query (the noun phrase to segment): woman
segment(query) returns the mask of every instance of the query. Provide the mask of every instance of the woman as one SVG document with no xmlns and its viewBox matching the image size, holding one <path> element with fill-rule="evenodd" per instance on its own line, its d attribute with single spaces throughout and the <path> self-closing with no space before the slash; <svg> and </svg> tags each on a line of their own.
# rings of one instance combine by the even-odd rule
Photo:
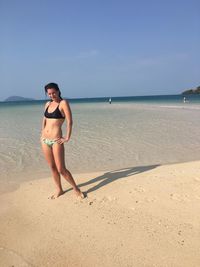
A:
<svg viewBox="0 0 200 267">
<path fill-rule="evenodd" d="M 84 195 L 77 186 L 70 172 L 66 169 L 65 165 L 64 156 L 64 143 L 69 141 L 71 136 L 72 128 L 72 116 L 69 104 L 67 101 L 62 99 L 60 90 L 56 83 L 50 83 L 45 86 L 45 92 L 49 97 L 52 101 L 47 102 L 45 106 L 44 118 L 42 125 L 42 131 L 41 142 L 44 155 L 51 169 L 55 183 L 56 187 L 56 194 L 50 198 L 56 198 L 63 194 L 64 192 L 62 188 L 61 179 L 60 174 L 71 184 L 75 193 L 78 197 L 84 198 Z M 62 130 L 61 128 L 66 118 L 67 130 L 66 138 L 62 136 Z"/>
</svg>

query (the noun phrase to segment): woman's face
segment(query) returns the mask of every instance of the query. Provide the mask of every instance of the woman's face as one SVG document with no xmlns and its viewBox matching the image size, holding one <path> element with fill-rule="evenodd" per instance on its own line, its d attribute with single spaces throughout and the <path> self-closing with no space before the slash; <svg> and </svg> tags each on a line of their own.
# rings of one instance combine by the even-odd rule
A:
<svg viewBox="0 0 200 267">
<path fill-rule="evenodd" d="M 48 95 L 50 99 L 55 100 L 57 100 L 59 97 L 59 91 L 58 91 L 53 88 L 51 88 L 47 90 L 47 95 Z"/>
</svg>

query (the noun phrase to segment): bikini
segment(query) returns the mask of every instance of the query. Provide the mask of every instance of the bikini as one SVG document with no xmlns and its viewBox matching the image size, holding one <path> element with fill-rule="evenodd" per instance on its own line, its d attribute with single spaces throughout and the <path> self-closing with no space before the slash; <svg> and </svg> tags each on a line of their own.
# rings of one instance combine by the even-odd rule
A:
<svg viewBox="0 0 200 267">
<path fill-rule="evenodd" d="M 65 119 L 65 117 L 64 117 L 59 109 L 59 107 L 60 103 L 59 103 L 56 109 L 52 112 L 48 112 L 48 107 L 49 109 L 50 104 L 49 104 L 44 113 L 44 116 L 49 119 Z M 56 144 L 57 140 L 50 140 L 52 139 L 43 138 L 42 141 L 50 147 L 52 147 L 55 142 Z"/>
<path fill-rule="evenodd" d="M 44 115 L 46 118 L 53 119 L 62 119 L 66 118 L 64 117 L 59 109 L 60 102 L 57 107 L 54 111 L 49 113 L 48 110 L 48 109 L 50 105 L 50 103 L 48 106 L 45 111 Z"/>
</svg>

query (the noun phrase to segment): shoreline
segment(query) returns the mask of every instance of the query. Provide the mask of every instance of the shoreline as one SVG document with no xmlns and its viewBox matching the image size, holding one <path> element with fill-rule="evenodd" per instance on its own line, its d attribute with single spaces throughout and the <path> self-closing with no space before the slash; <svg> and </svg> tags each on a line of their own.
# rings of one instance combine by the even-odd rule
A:
<svg viewBox="0 0 200 267">
<path fill-rule="evenodd" d="M 15 181 L 12 181 L 9 183 L 6 182 L 9 181 L 9 178 L 4 178 L 1 182 L 0 180 L 1 185 L 0 196 L 6 194 L 19 190 L 20 186 L 24 184 L 25 183 L 33 182 L 39 180 L 43 180 L 48 179 L 49 183 L 53 183 L 53 176 L 52 178 L 50 169 L 46 169 L 48 170 L 43 173 L 38 172 L 40 173 L 33 174 L 33 171 L 23 174 L 23 177 L 31 176 L 31 177 L 28 181 L 24 178 L 19 178 L 22 180 L 18 180 L 18 183 L 15 183 Z M 184 164 L 191 163 L 200 162 L 200 160 L 193 160 L 189 161 L 185 161 L 169 162 L 164 164 L 162 163 L 158 163 L 146 165 L 137 165 L 133 167 L 127 166 L 123 168 L 117 169 L 113 168 L 113 167 L 109 169 L 93 170 L 90 173 L 86 170 L 81 172 L 77 171 L 70 171 L 76 182 L 76 177 L 82 176 L 82 175 L 102 173 L 110 173 L 119 171 L 125 169 L 147 169 L 151 169 L 152 166 L 166 166 Z M 63 185 L 68 186 L 68 185 L 63 177 L 61 177 L 61 181 Z M 16 173 L 21 177 L 22 177 L 22 173 Z M 36 176 L 38 177 L 36 178 L 32 178 Z"/>
<path fill-rule="evenodd" d="M 136 267 L 149 266 L 197 267 L 200 263 L 199 247 L 200 217 L 200 161 L 165 165 L 155 165 L 120 169 L 114 171 L 76 174 L 75 178 L 82 191 L 88 191 L 88 198 L 79 201 L 69 188 L 68 184 L 63 182 L 65 194 L 54 200 L 47 198 L 54 193 L 54 185 L 52 179 L 46 178 L 24 182 L 17 190 L 1 195 L 0 222 L 0 266 L 7 266 L 71 266 L 132 266 Z"/>
</svg>

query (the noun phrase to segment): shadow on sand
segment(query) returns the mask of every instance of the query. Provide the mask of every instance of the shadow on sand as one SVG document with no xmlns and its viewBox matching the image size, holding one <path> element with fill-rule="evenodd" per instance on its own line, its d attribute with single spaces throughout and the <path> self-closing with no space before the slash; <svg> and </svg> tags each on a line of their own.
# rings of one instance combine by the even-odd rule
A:
<svg viewBox="0 0 200 267">
<path fill-rule="evenodd" d="M 102 175 L 92 179 L 87 182 L 79 184 L 78 186 L 80 187 L 88 185 L 99 182 L 98 184 L 88 189 L 85 193 L 89 193 L 99 189 L 100 188 L 107 185 L 108 184 L 120 179 L 126 178 L 126 177 L 138 174 L 144 172 L 148 171 L 157 167 L 161 165 L 151 165 L 149 166 L 144 166 L 132 167 L 121 169 L 116 170 L 109 172 L 107 172 Z"/>
</svg>

